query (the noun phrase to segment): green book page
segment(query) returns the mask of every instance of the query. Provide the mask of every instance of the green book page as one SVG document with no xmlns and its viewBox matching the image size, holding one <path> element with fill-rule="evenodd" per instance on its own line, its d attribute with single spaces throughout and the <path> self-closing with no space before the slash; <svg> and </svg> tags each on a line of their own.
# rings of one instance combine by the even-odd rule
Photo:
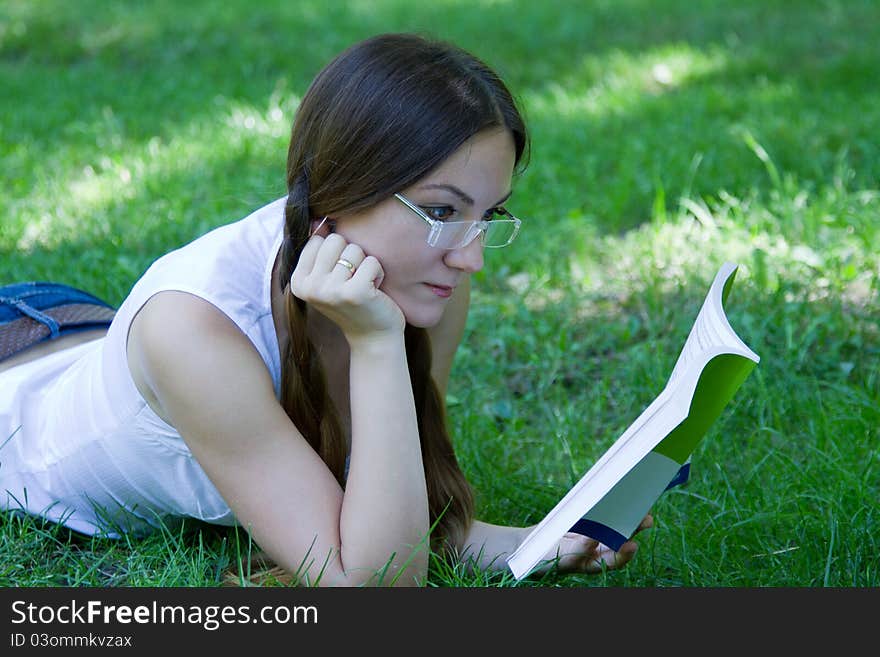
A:
<svg viewBox="0 0 880 657">
<path fill-rule="evenodd" d="M 742 383 L 756 365 L 751 359 L 735 354 L 721 354 L 711 359 L 703 369 L 696 386 L 687 418 L 655 447 L 654 451 L 683 464 L 689 457 L 710 426 L 718 417 Z"/>
</svg>

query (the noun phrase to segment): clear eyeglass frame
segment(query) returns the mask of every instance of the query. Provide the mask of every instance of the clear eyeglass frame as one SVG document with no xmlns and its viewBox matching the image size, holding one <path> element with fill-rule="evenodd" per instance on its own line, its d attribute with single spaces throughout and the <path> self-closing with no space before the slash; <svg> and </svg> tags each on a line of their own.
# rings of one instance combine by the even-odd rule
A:
<svg viewBox="0 0 880 657">
<path fill-rule="evenodd" d="M 498 208 L 508 219 L 446 222 L 431 218 L 422 208 L 399 193 L 394 193 L 395 198 L 405 205 L 427 223 L 431 227 L 426 241 L 430 246 L 450 250 L 461 248 L 471 243 L 476 237 L 480 236 L 483 246 L 489 248 L 501 248 L 510 244 L 518 234 L 522 221 L 503 208 Z"/>
</svg>

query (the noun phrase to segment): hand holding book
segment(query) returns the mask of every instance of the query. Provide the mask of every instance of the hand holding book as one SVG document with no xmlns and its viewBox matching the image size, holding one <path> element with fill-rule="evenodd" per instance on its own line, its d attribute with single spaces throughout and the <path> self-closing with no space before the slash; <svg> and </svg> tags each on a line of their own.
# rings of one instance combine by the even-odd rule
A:
<svg viewBox="0 0 880 657">
<path fill-rule="evenodd" d="M 635 530 L 631 539 L 623 543 L 616 549 L 603 544 L 597 540 L 576 532 L 568 532 L 563 536 L 555 550 L 545 556 L 544 562 L 551 566 L 560 574 L 573 573 L 597 574 L 604 571 L 621 568 L 632 560 L 639 548 L 638 543 L 632 540 L 638 533 L 653 526 L 653 516 L 648 513 Z"/>
<path fill-rule="evenodd" d="M 555 574 L 597 574 L 607 570 L 623 568 L 633 559 L 639 548 L 638 542 L 631 540 L 626 541 L 616 550 L 601 543 L 597 540 L 583 534 L 571 531 L 564 534 L 559 540 L 544 556 L 536 567 L 530 571 L 530 575 L 541 575 L 551 572 Z M 653 517 L 648 513 L 633 535 L 653 526 Z M 527 531 L 535 528 L 531 526 Z"/>
</svg>

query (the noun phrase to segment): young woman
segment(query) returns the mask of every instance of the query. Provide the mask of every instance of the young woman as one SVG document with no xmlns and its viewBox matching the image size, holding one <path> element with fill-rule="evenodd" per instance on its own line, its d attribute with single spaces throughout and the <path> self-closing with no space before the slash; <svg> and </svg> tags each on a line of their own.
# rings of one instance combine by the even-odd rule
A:
<svg viewBox="0 0 880 657">
<path fill-rule="evenodd" d="M 503 81 L 479 60 L 453 46 L 411 35 L 392 34 L 373 37 L 346 50 L 317 75 L 297 110 L 287 155 L 288 195 L 161 258 L 138 281 L 98 340 L 93 329 L 109 318 L 101 301 L 61 286 L 29 284 L 0 288 L 0 338 L 21 335 L 24 322 L 35 334 L 18 342 L 0 375 L 0 486 L 6 507 L 44 516 L 81 532 L 117 535 L 188 517 L 219 524 L 240 524 L 289 577 L 308 585 L 424 584 L 430 547 L 472 560 L 476 567 L 501 569 L 529 528 L 495 526 L 475 520 L 472 492 L 460 469 L 445 425 L 444 392 L 469 309 L 469 276 L 482 268 L 484 247 L 503 247 L 515 238 L 521 222 L 505 209 L 514 173 L 524 165 L 528 142 L 525 125 Z M 594 572 L 628 563 L 637 546 L 630 541 L 617 553 L 577 534 L 568 534 L 548 557 L 562 571 Z"/>
</svg>

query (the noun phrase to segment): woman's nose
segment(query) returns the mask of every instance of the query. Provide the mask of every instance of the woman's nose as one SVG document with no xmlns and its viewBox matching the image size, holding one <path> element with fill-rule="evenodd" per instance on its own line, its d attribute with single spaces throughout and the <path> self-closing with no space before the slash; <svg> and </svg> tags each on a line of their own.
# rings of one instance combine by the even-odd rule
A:
<svg viewBox="0 0 880 657">
<path fill-rule="evenodd" d="M 484 247 L 480 234 L 468 244 L 462 247 L 449 250 L 445 258 L 447 265 L 454 268 L 459 269 L 468 273 L 475 273 L 481 270 L 484 265 Z"/>
</svg>

